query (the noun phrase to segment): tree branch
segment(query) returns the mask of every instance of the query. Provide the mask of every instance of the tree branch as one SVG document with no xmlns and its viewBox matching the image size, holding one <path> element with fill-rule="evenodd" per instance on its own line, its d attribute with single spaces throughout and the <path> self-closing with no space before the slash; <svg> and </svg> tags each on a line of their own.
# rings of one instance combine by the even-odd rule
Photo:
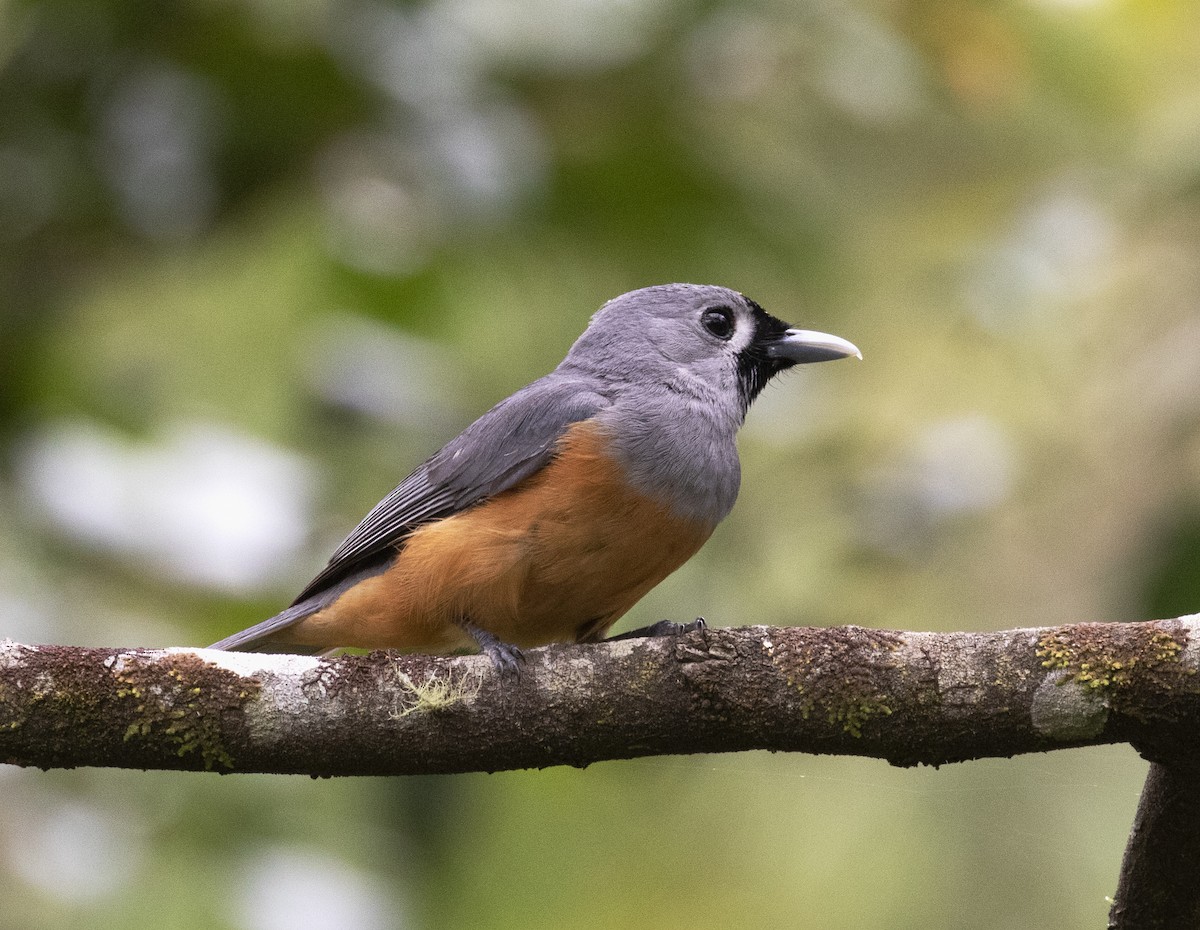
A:
<svg viewBox="0 0 1200 930">
<path fill-rule="evenodd" d="M 0 761 L 43 767 L 97 766 L 343 775 L 439 773 L 571 765 L 636 756 L 759 749 L 873 756 L 901 765 L 934 764 L 1102 743 L 1129 742 L 1153 760 L 1196 761 L 1200 730 L 1200 618 L 1147 623 L 1082 625 L 983 633 L 914 633 L 856 628 L 746 628 L 699 631 L 682 637 L 549 647 L 531 651 L 520 680 L 503 680 L 482 657 L 399 656 L 386 653 L 323 659 L 192 650 L 116 650 L 0 643 Z"/>
<path fill-rule="evenodd" d="M 1200 885 L 1196 875 L 1200 856 L 1200 768 L 1191 763 L 1153 763 L 1148 774 L 1123 861 L 1117 890 L 1109 917 L 1109 930 L 1170 930 L 1200 926 Z"/>
<path fill-rule="evenodd" d="M 699 631 L 679 637 L 551 647 L 532 651 L 519 681 L 498 676 L 484 657 L 399 656 L 385 653 L 324 659 L 183 649 L 127 650 L 0 644 L 0 762 L 45 768 L 91 766 L 344 775 L 439 773 L 526 768 L 652 755 L 761 749 L 874 756 L 898 765 L 931 764 L 1125 741 L 1153 761 L 1126 854 L 1110 918 L 1110 930 L 1195 926 L 1200 918 L 1200 884 L 1193 879 L 1200 856 L 1200 616 L 1147 623 L 1081 625 L 987 633 L 912 633 L 857 628 L 744 628 Z"/>
</svg>

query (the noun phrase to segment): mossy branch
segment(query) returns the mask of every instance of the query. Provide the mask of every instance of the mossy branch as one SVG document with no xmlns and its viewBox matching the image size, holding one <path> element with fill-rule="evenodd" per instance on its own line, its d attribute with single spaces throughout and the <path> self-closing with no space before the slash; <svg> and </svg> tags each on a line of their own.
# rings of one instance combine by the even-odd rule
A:
<svg viewBox="0 0 1200 930">
<path fill-rule="evenodd" d="M 1200 757 L 1200 616 L 1146 623 L 1081 625 L 982 633 L 916 633 L 857 628 L 751 627 L 700 631 L 676 637 L 533 649 L 519 681 L 502 678 L 480 657 L 399 656 L 385 653 L 324 659 L 183 649 L 149 650 L 91 649 L 0 642 L 0 762 L 44 768 L 90 766 L 309 774 L 314 776 L 443 773 L 573 765 L 640 756 L 758 749 L 872 756 L 900 765 L 941 763 L 1127 741 L 1154 762 L 1125 861 L 1110 928 L 1193 926 L 1200 915 L 1200 884 L 1193 880 L 1200 852 L 1200 799 L 1195 790 Z"/>
<path fill-rule="evenodd" d="M 1102 743 L 1130 742 L 1151 759 L 1194 761 L 1200 756 L 1200 618 L 1147 623 L 1095 624 L 981 633 L 911 633 L 850 627 L 713 629 L 684 636 L 532 649 L 520 680 L 503 679 L 479 656 L 437 657 L 383 653 L 329 659 L 217 652 L 198 649 L 130 650 L 0 644 L 0 761 L 46 768 L 83 765 L 336 775 L 436 773 L 540 767 L 649 755 L 760 749 L 874 756 L 899 765 L 934 764 Z"/>
</svg>

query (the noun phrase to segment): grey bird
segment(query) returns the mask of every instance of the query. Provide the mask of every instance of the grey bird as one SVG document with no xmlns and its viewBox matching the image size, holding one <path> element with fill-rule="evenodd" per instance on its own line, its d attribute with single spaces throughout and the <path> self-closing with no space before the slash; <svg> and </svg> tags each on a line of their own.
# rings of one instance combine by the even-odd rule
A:
<svg viewBox="0 0 1200 930">
<path fill-rule="evenodd" d="M 421 465 L 373 508 L 287 610 L 214 644 L 219 649 L 317 653 L 341 646 L 441 653 L 478 645 L 501 670 L 516 668 L 521 648 L 563 641 L 596 642 L 637 601 L 696 552 L 734 505 L 741 479 L 735 438 L 751 403 L 772 377 L 790 366 L 862 355 L 852 343 L 833 335 L 790 328 L 739 292 L 709 285 L 671 284 L 635 290 L 605 303 L 556 369 L 499 403 Z M 660 634 L 694 626 L 663 622 L 638 633 Z"/>
</svg>

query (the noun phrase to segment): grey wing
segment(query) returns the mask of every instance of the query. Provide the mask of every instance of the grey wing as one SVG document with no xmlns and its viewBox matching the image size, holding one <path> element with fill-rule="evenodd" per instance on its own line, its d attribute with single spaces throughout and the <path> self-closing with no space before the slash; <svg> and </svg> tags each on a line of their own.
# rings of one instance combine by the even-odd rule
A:
<svg viewBox="0 0 1200 930">
<path fill-rule="evenodd" d="M 350 587 L 383 569 L 403 539 L 420 525 L 460 511 L 508 489 L 544 466 L 553 456 L 557 442 L 571 424 L 589 418 L 610 402 L 585 384 L 551 375 L 531 384 L 491 409 L 412 473 L 374 508 L 333 554 L 329 562 L 285 611 L 217 642 L 210 648 L 269 651 L 280 647 L 272 642 L 273 635 L 328 605 Z M 286 651 L 323 652 L 323 647 L 311 649 L 286 644 Z"/>
<path fill-rule="evenodd" d="M 577 381 L 559 379 L 552 374 L 524 388 L 490 410 L 418 468 L 380 502 L 336 549 L 327 565 L 293 602 L 298 605 L 348 577 L 368 568 L 382 556 L 390 556 L 396 545 L 422 524 L 456 513 L 506 490 L 543 467 L 553 455 L 557 441 L 571 424 L 589 418 L 609 404 L 609 400 Z"/>
</svg>

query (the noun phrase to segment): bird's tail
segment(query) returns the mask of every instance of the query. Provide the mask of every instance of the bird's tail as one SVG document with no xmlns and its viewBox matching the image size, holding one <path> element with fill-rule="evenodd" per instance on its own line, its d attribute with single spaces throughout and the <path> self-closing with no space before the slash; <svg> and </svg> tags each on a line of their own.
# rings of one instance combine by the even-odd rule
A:
<svg viewBox="0 0 1200 930">
<path fill-rule="evenodd" d="M 320 609 L 324 605 L 319 601 L 309 600 L 292 606 L 274 616 L 229 636 L 213 644 L 209 648 L 230 651 L 239 651 L 314 655 L 326 651 L 328 647 L 291 644 L 274 640 L 277 634 Z"/>
<path fill-rule="evenodd" d="M 309 655 L 325 654 L 337 649 L 338 643 L 316 646 L 298 645 L 283 641 L 276 641 L 276 635 L 331 604 L 345 592 L 364 579 L 378 574 L 386 568 L 394 554 L 386 561 L 380 560 L 342 578 L 324 589 L 308 594 L 281 612 L 250 627 L 223 639 L 208 648 L 230 651 L 244 651 Z"/>
</svg>

